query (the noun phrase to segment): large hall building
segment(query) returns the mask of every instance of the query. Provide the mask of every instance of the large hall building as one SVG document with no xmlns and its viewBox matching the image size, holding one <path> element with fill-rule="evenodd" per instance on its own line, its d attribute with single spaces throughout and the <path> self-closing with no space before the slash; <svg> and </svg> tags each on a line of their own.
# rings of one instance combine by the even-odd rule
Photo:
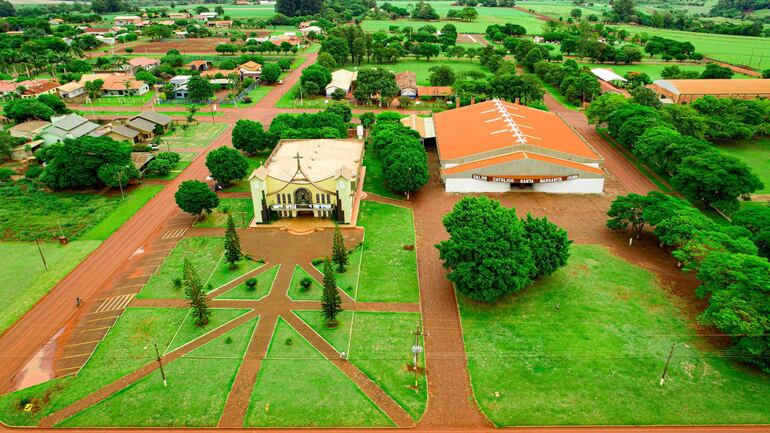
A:
<svg viewBox="0 0 770 433">
<path fill-rule="evenodd" d="M 498 100 L 491 100 L 469 106 L 434 114 L 433 121 L 440 164 L 440 173 L 447 192 L 504 192 L 523 189 L 555 193 L 602 193 L 604 183 L 604 172 L 600 166 L 603 160 L 591 146 L 556 114 Z"/>
<path fill-rule="evenodd" d="M 359 179 L 364 148 L 363 141 L 355 139 L 306 139 L 302 140 L 281 140 L 263 165 L 253 171 L 249 179 L 255 215 L 254 224 L 269 222 L 271 212 L 280 217 L 286 218 L 302 216 L 311 216 L 319 218 L 330 218 L 340 223 L 350 223 L 356 208 Z"/>
</svg>

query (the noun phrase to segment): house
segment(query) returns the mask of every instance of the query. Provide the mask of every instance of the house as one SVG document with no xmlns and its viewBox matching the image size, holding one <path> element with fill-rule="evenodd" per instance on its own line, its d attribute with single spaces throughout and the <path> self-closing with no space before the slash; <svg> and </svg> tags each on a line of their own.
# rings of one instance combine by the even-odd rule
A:
<svg viewBox="0 0 770 433">
<path fill-rule="evenodd" d="M 262 65 L 252 61 L 248 61 L 239 66 L 239 71 L 242 78 L 248 77 L 258 79 L 261 73 L 261 69 Z"/>
<path fill-rule="evenodd" d="M 40 120 L 30 120 L 13 126 L 7 130 L 10 135 L 16 138 L 25 138 L 30 140 L 42 133 L 44 129 L 51 125 L 51 122 Z"/>
<path fill-rule="evenodd" d="M 553 193 L 602 193 L 605 174 L 600 165 L 604 160 L 583 138 L 560 117 L 553 113 L 494 99 L 460 108 L 437 113 L 433 117 L 440 168 L 440 175 L 447 192 L 504 192 L 523 189 Z"/>
<path fill-rule="evenodd" d="M 57 93 L 56 89 L 59 87 L 59 83 L 55 80 L 48 80 L 36 85 L 27 88 L 20 96 L 21 99 L 27 99 L 36 98 L 41 95 L 48 94 L 55 94 Z"/>
<path fill-rule="evenodd" d="M 104 36 L 111 32 L 111 29 L 105 28 L 95 28 L 87 27 L 85 28 L 81 28 L 81 29 L 85 35 L 86 34 L 94 36 Z"/>
<path fill-rule="evenodd" d="M 656 80 L 648 87 L 656 93 L 663 103 L 671 103 L 682 104 L 689 103 L 703 96 L 712 96 L 718 98 L 732 98 L 745 99 L 770 98 L 770 79 L 672 79 L 670 80 Z"/>
<path fill-rule="evenodd" d="M 188 19 L 190 18 L 190 14 L 186 12 L 173 12 L 168 14 L 168 17 L 175 20 L 180 19 Z"/>
<path fill-rule="evenodd" d="M 244 0 L 239 0 L 235 2 L 235 5 L 251 5 L 251 2 Z"/>
<path fill-rule="evenodd" d="M 415 98 L 417 95 L 417 85 L 416 74 L 413 72 L 407 71 L 395 74 L 395 79 L 398 86 L 400 90 L 400 95 L 412 98 Z"/>
<path fill-rule="evenodd" d="M 329 84 L 326 86 L 325 91 L 327 97 L 331 97 L 334 92 L 338 89 L 344 91 L 346 95 L 351 91 L 353 81 L 355 81 L 357 77 L 357 72 L 350 71 L 343 69 L 341 69 L 336 71 L 332 72 L 332 78 Z"/>
<path fill-rule="evenodd" d="M 135 25 L 143 21 L 141 17 L 134 15 L 119 15 L 114 18 L 114 25 L 122 27 L 132 24 Z"/>
<path fill-rule="evenodd" d="M 23 144 L 16 147 L 11 150 L 10 158 L 14 161 L 21 161 L 25 160 L 34 156 L 34 152 L 40 148 L 44 142 L 43 140 L 35 140 Z"/>
<path fill-rule="evenodd" d="M 52 123 L 42 132 L 42 137 L 46 144 L 50 144 L 68 139 L 76 139 L 82 137 L 91 133 L 98 129 L 99 125 L 79 115 L 73 113 L 63 116 L 52 118 Z"/>
<path fill-rule="evenodd" d="M 173 95 L 170 95 L 175 99 L 186 99 L 188 96 L 188 84 L 191 78 L 191 75 L 179 75 L 170 79 L 168 83 L 172 86 L 173 90 Z"/>
<path fill-rule="evenodd" d="M 417 86 L 417 92 L 418 96 L 422 98 L 427 98 L 434 99 L 438 97 L 445 98 L 450 96 L 454 93 L 451 86 Z"/>
<path fill-rule="evenodd" d="M 130 120 L 138 119 L 142 119 L 149 122 L 153 123 L 155 127 L 160 126 L 165 133 L 172 124 L 172 117 L 153 111 L 145 111 L 131 118 Z"/>
<path fill-rule="evenodd" d="M 125 126 L 139 132 L 137 136 L 139 141 L 146 141 L 150 140 L 154 137 L 156 124 L 146 119 L 137 116 L 131 119 L 127 122 Z"/>
<path fill-rule="evenodd" d="M 60 97 L 64 99 L 71 99 L 75 98 L 84 94 L 85 90 L 85 85 L 80 83 L 73 81 L 60 86 L 57 89 Z"/>
<path fill-rule="evenodd" d="M 173 20 L 162 20 L 155 23 L 161 25 L 170 26 L 174 25 L 176 22 Z"/>
<path fill-rule="evenodd" d="M 623 87 L 627 81 L 625 78 L 619 75 L 610 69 L 602 68 L 594 68 L 590 71 L 600 80 L 609 84 L 615 87 Z"/>
<path fill-rule="evenodd" d="M 137 57 L 129 59 L 128 63 L 133 74 L 135 74 L 138 70 L 143 69 L 149 71 L 159 66 L 160 66 L 160 60 L 158 59 L 143 57 Z"/>
<path fill-rule="evenodd" d="M 233 21 L 231 20 L 211 20 L 207 21 L 207 27 L 220 28 L 230 28 L 232 25 Z"/>
<path fill-rule="evenodd" d="M 139 96 L 148 93 L 150 89 L 147 83 L 124 75 L 119 75 L 115 74 L 104 80 L 104 84 L 102 87 L 102 96 Z"/>
<path fill-rule="evenodd" d="M 186 31 L 182 30 L 179 30 L 174 32 L 174 36 L 177 38 L 188 38 L 186 37 L 190 34 Z"/>
<path fill-rule="evenodd" d="M 213 63 L 209 61 L 201 60 L 194 60 L 184 65 L 185 68 L 190 70 L 197 71 L 203 71 L 211 69 L 213 67 Z"/>
<path fill-rule="evenodd" d="M 117 141 L 126 141 L 132 143 L 137 143 L 141 132 L 125 125 L 118 125 L 110 127 L 108 131 L 104 135 L 113 139 Z"/>
<path fill-rule="evenodd" d="M 210 20 L 216 19 L 218 17 L 218 13 L 216 12 L 202 12 L 195 18 L 199 20 L 200 21 L 202 21 L 206 22 Z"/>
<path fill-rule="evenodd" d="M 298 29 L 303 29 L 311 26 L 315 21 L 302 21 L 304 22 L 300 22 L 298 26 Z"/>
<path fill-rule="evenodd" d="M 16 91 L 18 87 L 17 83 L 9 81 L 0 81 L 0 97 L 4 99 L 13 95 Z"/>
<path fill-rule="evenodd" d="M 313 33 L 317 35 L 323 33 L 323 29 L 317 26 L 310 26 L 302 28 L 299 29 L 300 33 L 304 36 L 308 36 L 308 34 Z"/>
<path fill-rule="evenodd" d="M 413 113 L 408 116 L 401 119 L 401 123 L 405 126 L 417 131 L 423 141 L 430 139 L 435 140 L 435 129 L 432 117 L 421 117 Z"/>
<path fill-rule="evenodd" d="M 109 37 L 98 35 L 94 37 L 103 44 L 108 45 L 114 45 L 117 41 L 115 37 Z"/>
<path fill-rule="evenodd" d="M 212 69 L 201 72 L 200 76 L 211 79 L 218 78 L 216 77 L 221 75 L 222 78 L 225 78 L 233 74 L 240 76 L 240 71 L 236 69 L 226 70 L 213 68 L 215 69 Z"/>
<path fill-rule="evenodd" d="M 64 23 L 64 22 L 62 19 L 58 18 L 52 18 L 48 20 L 49 25 L 60 25 Z"/>
<path fill-rule="evenodd" d="M 144 174 L 151 161 L 155 159 L 155 155 L 151 153 L 147 152 L 131 152 L 131 158 L 134 165 L 141 175 L 145 175 Z"/>
</svg>

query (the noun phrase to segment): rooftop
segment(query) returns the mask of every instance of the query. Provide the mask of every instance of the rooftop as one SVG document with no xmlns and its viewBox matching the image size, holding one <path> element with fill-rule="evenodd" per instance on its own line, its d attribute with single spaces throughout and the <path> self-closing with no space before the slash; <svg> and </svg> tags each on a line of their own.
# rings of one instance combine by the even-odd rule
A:
<svg viewBox="0 0 770 433">
<path fill-rule="evenodd" d="M 124 125 L 120 125 L 112 127 L 112 132 L 113 132 L 118 134 L 132 139 L 139 135 L 139 131 Z"/>
<path fill-rule="evenodd" d="M 146 120 L 155 124 L 163 125 L 163 126 L 167 125 L 172 122 L 172 117 L 157 112 L 151 111 L 145 111 L 131 119 L 140 118 Z"/>
<path fill-rule="evenodd" d="M 415 114 L 410 114 L 409 116 L 401 119 L 401 122 L 403 125 L 413 129 L 419 133 L 420 137 L 425 138 L 434 138 L 436 134 L 432 118 L 428 117 L 421 117 Z"/>
<path fill-rule="evenodd" d="M 709 95 L 720 94 L 770 94 L 770 79 L 672 79 L 670 80 L 655 80 L 653 84 L 669 90 L 677 94 Z"/>
<path fill-rule="evenodd" d="M 128 63 L 132 66 L 146 66 L 153 65 L 161 62 L 160 61 L 159 59 L 148 58 L 146 57 L 136 57 L 130 59 Z"/>
<path fill-rule="evenodd" d="M 395 79 L 398 86 L 400 90 L 407 89 L 416 89 L 417 85 L 416 74 L 413 72 L 407 71 L 395 74 Z"/>
<path fill-rule="evenodd" d="M 355 81 L 357 77 L 357 72 L 341 69 L 339 70 L 335 71 L 331 74 L 332 78 L 330 83 L 326 87 L 327 89 L 333 87 L 347 89 L 348 91 L 353 81 Z"/>
<path fill-rule="evenodd" d="M 490 100 L 468 106 L 433 114 L 439 153 L 443 161 L 464 158 L 484 153 L 508 149 L 514 151 L 517 146 L 531 146 L 601 162 L 601 157 L 569 126 L 556 114 L 498 100 Z"/>
<path fill-rule="evenodd" d="M 361 164 L 364 145 L 363 140 L 351 139 L 309 139 L 307 140 L 281 140 L 274 150 L 265 165 L 255 170 L 252 175 L 262 179 L 269 177 L 286 182 L 296 179 L 317 182 L 331 178 L 344 177 L 348 179 L 354 179 Z M 300 158 L 301 173 L 297 173 L 297 154 Z"/>
<path fill-rule="evenodd" d="M 241 64 L 239 68 L 253 71 L 257 71 L 261 69 L 261 65 L 260 64 L 253 61 L 248 61 L 242 64 Z"/>
<path fill-rule="evenodd" d="M 452 95 L 453 91 L 451 86 L 418 86 L 417 91 L 418 89 L 418 95 L 423 96 L 447 96 Z"/>
<path fill-rule="evenodd" d="M 603 68 L 595 68 L 590 71 L 601 80 L 606 82 L 615 81 L 620 81 L 625 82 L 628 80 L 609 69 Z"/>
</svg>

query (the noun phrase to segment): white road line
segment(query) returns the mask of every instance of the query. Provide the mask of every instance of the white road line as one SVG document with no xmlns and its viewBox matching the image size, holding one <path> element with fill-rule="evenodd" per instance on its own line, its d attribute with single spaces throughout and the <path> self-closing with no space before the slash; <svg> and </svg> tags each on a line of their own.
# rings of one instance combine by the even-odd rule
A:
<svg viewBox="0 0 770 433">
<path fill-rule="evenodd" d="M 80 333 L 88 333 L 105 329 L 108 329 L 112 327 L 110 326 L 105 326 L 103 327 L 93 328 L 85 330 L 80 331 Z"/>
<path fill-rule="evenodd" d="M 102 318 L 95 319 L 91 319 L 86 321 L 87 323 L 105 320 L 108 320 L 115 319 L 121 316 L 117 315 L 115 316 L 110 316 Z"/>
<path fill-rule="evenodd" d="M 65 348 L 67 347 L 83 345 L 95 343 L 97 343 L 102 340 L 94 340 L 90 341 L 71 344 L 64 346 Z"/>
<path fill-rule="evenodd" d="M 59 358 L 60 360 L 63 359 L 77 358 L 79 357 L 88 356 L 92 353 L 89 352 L 85 352 L 87 353 L 84 353 L 76 355 L 67 356 Z"/>
</svg>

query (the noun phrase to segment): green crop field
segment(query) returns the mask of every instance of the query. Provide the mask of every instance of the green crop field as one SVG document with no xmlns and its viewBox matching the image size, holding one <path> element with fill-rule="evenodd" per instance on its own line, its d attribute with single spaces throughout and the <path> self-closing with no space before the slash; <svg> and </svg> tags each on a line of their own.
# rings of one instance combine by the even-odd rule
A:
<svg viewBox="0 0 770 433">
<path fill-rule="evenodd" d="M 550 1 L 524 1 L 517 2 L 517 6 L 529 10 L 557 19 L 561 17 L 565 19 L 570 16 L 570 12 L 576 8 L 580 9 L 582 13 L 582 17 L 586 17 L 591 14 L 594 14 L 601 18 L 601 12 L 609 8 L 603 5 L 587 6 L 577 6 L 572 2 Z"/>
<path fill-rule="evenodd" d="M 528 34 L 537 34 L 542 31 L 543 21 L 528 13 L 511 8 L 477 8 L 478 18 L 472 22 L 467 22 L 445 19 L 448 9 L 462 9 L 462 6 L 452 6 L 452 2 L 446 1 L 429 1 L 441 18 L 441 21 L 423 21 L 407 19 L 391 20 L 375 20 L 367 19 L 362 22 L 362 28 L 367 31 L 377 31 L 381 30 L 388 31 L 389 26 L 396 25 L 400 27 L 409 26 L 416 28 L 429 24 L 439 29 L 445 24 L 450 23 L 454 24 L 460 33 L 484 33 L 488 25 L 495 24 L 516 23 L 526 28 Z"/>
<path fill-rule="evenodd" d="M 250 18 L 261 19 L 267 19 L 276 14 L 274 6 L 246 5 L 242 6 L 238 5 L 222 5 L 225 11 L 225 15 L 229 15 L 232 19 L 246 19 Z"/>
<path fill-rule="evenodd" d="M 588 245 L 574 245 L 567 267 L 514 295 L 490 305 L 473 303 L 459 295 L 459 303 L 473 391 L 482 411 L 497 425 L 638 425 L 768 423 L 770 418 L 766 400 L 756 396 L 770 394 L 770 377 L 738 364 L 695 332 L 695 320 L 678 309 L 682 300 L 661 287 L 652 273 L 619 258 L 603 247 Z M 671 344 L 677 344 L 664 387 L 658 384 Z"/>
</svg>

